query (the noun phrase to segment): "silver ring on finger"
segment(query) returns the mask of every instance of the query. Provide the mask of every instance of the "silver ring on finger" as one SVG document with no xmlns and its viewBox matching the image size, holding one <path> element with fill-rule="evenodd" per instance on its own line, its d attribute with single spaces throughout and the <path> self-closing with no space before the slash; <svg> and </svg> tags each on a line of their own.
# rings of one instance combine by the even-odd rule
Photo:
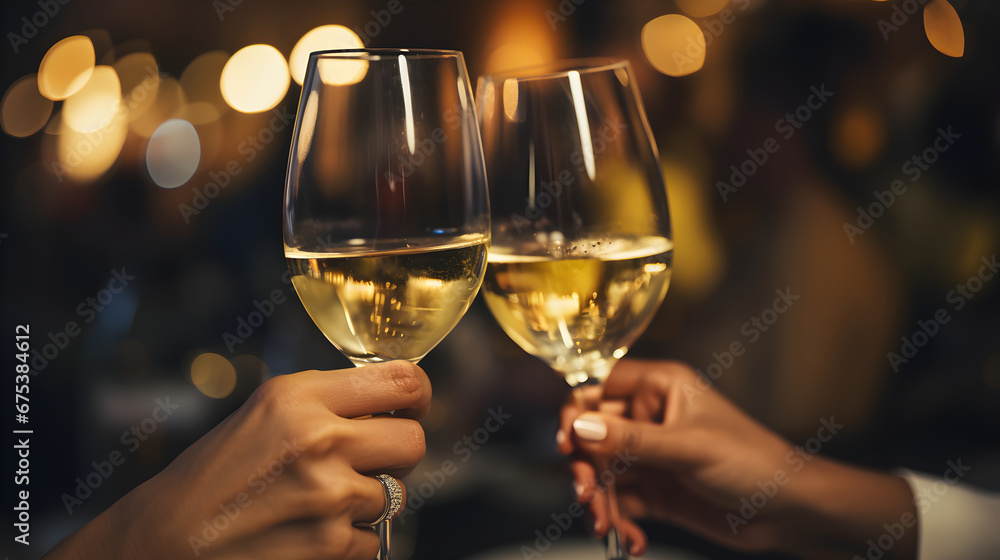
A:
<svg viewBox="0 0 1000 560">
<path fill-rule="evenodd" d="M 386 520 L 392 518 L 398 513 L 402 506 L 403 500 L 403 491 L 398 481 L 393 477 L 387 474 L 381 474 L 373 477 L 382 484 L 385 495 L 385 506 L 382 513 L 375 521 L 368 523 L 363 523 L 364 526 L 374 527 Z"/>
</svg>

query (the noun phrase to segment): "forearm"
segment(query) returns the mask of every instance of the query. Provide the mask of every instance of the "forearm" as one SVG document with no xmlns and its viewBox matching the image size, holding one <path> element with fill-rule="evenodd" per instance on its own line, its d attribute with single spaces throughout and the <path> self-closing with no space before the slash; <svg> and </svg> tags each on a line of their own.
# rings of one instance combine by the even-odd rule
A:
<svg viewBox="0 0 1000 560">
<path fill-rule="evenodd" d="M 867 558 L 869 549 L 884 560 L 912 560 L 916 558 L 918 537 L 918 519 L 912 494 L 907 483 L 899 477 L 849 466 L 830 460 L 818 457 L 801 474 L 783 526 L 780 546 L 784 551 L 806 558 Z"/>
</svg>

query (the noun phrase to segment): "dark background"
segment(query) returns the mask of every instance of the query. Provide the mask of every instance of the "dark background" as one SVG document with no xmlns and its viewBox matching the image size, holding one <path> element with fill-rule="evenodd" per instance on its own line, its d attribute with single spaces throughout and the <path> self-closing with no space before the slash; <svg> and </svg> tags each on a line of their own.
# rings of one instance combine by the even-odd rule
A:
<svg viewBox="0 0 1000 560">
<path fill-rule="evenodd" d="M 672 1 L 584 2 L 552 28 L 545 14 L 557 1 L 439 2 L 402 0 L 403 7 L 367 46 L 462 49 L 472 76 L 545 59 L 606 55 L 631 59 L 664 167 L 676 237 L 674 279 L 665 303 L 631 356 L 680 359 L 704 370 L 735 340 L 747 347 L 715 384 L 758 419 L 793 441 L 804 442 L 831 416 L 846 426 L 821 452 L 878 469 L 905 467 L 941 476 L 949 459 L 972 466 L 964 482 L 1000 491 L 1000 291 L 993 279 L 959 311 L 947 295 L 1000 250 L 1000 126 L 998 69 L 1000 5 L 992 1 L 953 0 L 964 26 L 965 56 L 949 58 L 929 44 L 919 12 L 884 39 L 878 27 L 902 1 L 733 1 L 734 23 L 718 26 L 716 16 L 695 19 L 712 36 L 703 69 L 679 79 L 655 71 L 639 39 L 645 22 L 682 9 Z M 204 151 L 196 175 L 172 191 L 156 186 L 145 167 L 146 138 L 131 132 L 113 166 L 96 180 L 60 181 L 50 172 L 55 129 L 20 138 L 2 134 L 1 237 L 3 364 L 14 370 L 14 325 L 30 323 L 33 348 L 40 349 L 72 319 L 82 328 L 31 380 L 31 547 L 12 544 L 11 523 L 4 522 L 4 551 L 34 559 L 152 474 L 242 403 L 264 377 L 306 369 L 338 369 L 350 365 L 319 333 L 285 283 L 279 211 L 291 129 L 287 126 L 248 163 L 237 147 L 267 124 L 272 114 L 229 111 L 198 129 Z M 508 340 L 478 301 L 451 335 L 421 363 L 434 382 L 435 404 L 426 423 L 429 455 L 408 481 L 412 491 L 447 459 L 460 467 L 398 531 L 400 557 L 457 559 L 506 545 L 515 557 L 573 499 L 565 461 L 554 452 L 556 413 L 569 388 Z M 78 33 L 93 37 L 99 62 L 136 49 L 153 53 L 162 75 L 179 78 L 191 60 L 210 50 L 232 53 L 251 43 L 269 43 L 287 56 L 302 33 L 324 23 L 363 27 L 387 2 L 244 1 L 220 17 L 210 0 L 73 1 L 64 6 L 16 55 L 7 40 L 1 46 L 3 87 L 32 72 L 55 41 Z M 71 515 L 59 499 L 121 445 L 119 435 L 166 397 L 182 406 Z M 224 356 L 236 369 L 236 389 L 218 400 L 200 393 L 190 379 L 191 362 L 206 351 Z M 663 525 L 646 525 L 664 557 L 742 558 Z M 725 201 L 716 187 L 770 136 L 781 138 L 779 151 Z M 188 224 L 179 209 L 234 157 L 244 170 Z M 888 357 L 941 307 L 951 318 L 907 363 L 892 368 Z M 222 339 L 276 289 L 287 299 L 233 352 Z M 852 242 L 843 229 L 898 178 L 908 189 Z M 454 447 L 499 407 L 513 416 L 466 463 Z M 787 289 L 801 298 L 753 343 L 742 325 L 772 305 L 775 289 Z M 98 293 L 121 266 L 135 279 L 86 325 L 76 306 Z M 940 126 L 961 136 L 916 182 L 902 166 L 933 143 Z M 835 94 L 786 140 L 774 126 L 822 85 Z M 4 519 L 11 519 L 14 485 L 9 431 L 16 428 L 11 410 L 5 410 Z M 37 4 L 4 2 L 2 32 L 17 32 Z M 299 89 L 293 82 L 277 109 L 295 110 Z M 13 371 L 2 382 L 6 402 L 13 401 Z M 569 532 L 587 543 L 580 521 Z"/>
</svg>

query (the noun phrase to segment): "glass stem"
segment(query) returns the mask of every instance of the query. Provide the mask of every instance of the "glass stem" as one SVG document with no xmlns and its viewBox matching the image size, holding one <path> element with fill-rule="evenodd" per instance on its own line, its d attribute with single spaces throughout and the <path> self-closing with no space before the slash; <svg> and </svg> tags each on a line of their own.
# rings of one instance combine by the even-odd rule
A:
<svg viewBox="0 0 1000 560">
<path fill-rule="evenodd" d="M 603 458 L 595 458 L 595 483 L 597 491 L 605 493 L 606 503 L 606 518 L 609 524 L 608 532 L 604 539 L 607 560 L 628 560 L 628 555 L 625 546 L 620 537 L 621 533 L 618 529 L 620 525 L 620 516 L 614 479 L 612 476 L 607 486 L 603 485 L 601 478 L 603 473 L 610 472 L 609 461 Z M 599 399 L 591 403 L 587 402 L 584 393 L 584 384 L 576 385 L 572 390 L 577 407 L 581 410 L 597 411 Z"/>
<path fill-rule="evenodd" d="M 387 519 L 379 524 L 378 528 L 378 532 L 380 544 L 380 549 L 376 560 L 390 560 L 391 528 L 391 519 Z"/>
</svg>

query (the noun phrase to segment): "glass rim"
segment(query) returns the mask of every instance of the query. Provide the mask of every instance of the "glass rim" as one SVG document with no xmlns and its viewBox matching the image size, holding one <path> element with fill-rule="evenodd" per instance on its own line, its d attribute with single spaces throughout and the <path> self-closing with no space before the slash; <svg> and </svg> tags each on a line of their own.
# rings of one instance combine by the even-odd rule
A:
<svg viewBox="0 0 1000 560">
<path fill-rule="evenodd" d="M 522 81 L 568 77 L 571 72 L 582 74 L 588 74 L 625 69 L 630 69 L 629 59 L 612 57 L 586 57 L 584 58 L 562 59 L 544 63 L 521 67 L 483 75 L 484 79 L 494 81 L 509 79 Z"/>
<path fill-rule="evenodd" d="M 348 49 L 334 49 L 314 51 L 309 54 L 309 59 L 312 60 L 321 58 L 330 59 L 377 61 L 390 57 L 394 58 L 400 55 L 405 55 L 409 58 L 419 59 L 448 58 L 464 58 L 462 51 L 445 49 L 377 48 L 352 48 Z"/>
</svg>

